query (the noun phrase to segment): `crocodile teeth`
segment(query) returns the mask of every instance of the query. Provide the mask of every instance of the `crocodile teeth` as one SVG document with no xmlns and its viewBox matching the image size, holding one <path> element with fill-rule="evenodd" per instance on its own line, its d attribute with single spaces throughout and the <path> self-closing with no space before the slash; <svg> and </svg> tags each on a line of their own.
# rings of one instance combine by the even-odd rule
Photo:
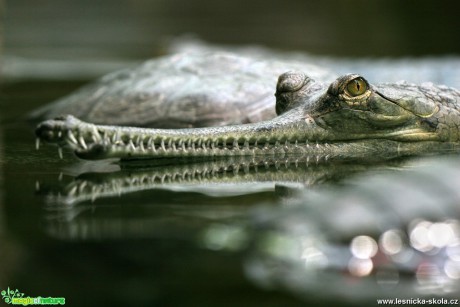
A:
<svg viewBox="0 0 460 307">
<path fill-rule="evenodd" d="M 79 186 L 75 186 L 69 191 L 68 195 L 72 197 L 73 196 L 76 194 L 78 187 Z"/>
<path fill-rule="evenodd" d="M 80 145 L 81 145 L 86 151 L 87 147 L 86 143 L 83 137 L 81 135 L 78 140 Z"/>
<path fill-rule="evenodd" d="M 290 162 L 287 158 L 285 161 L 285 168 L 288 169 L 289 169 L 290 163 Z"/>
<path fill-rule="evenodd" d="M 130 138 L 128 145 L 127 146 L 131 148 L 133 150 L 135 150 L 136 149 L 131 139 Z"/>
<path fill-rule="evenodd" d="M 96 126 L 93 125 L 92 127 L 93 133 L 92 135 L 93 139 L 97 140 L 94 142 L 99 142 L 101 139 L 101 137 L 98 130 L 97 130 Z"/>
<path fill-rule="evenodd" d="M 78 144 L 78 142 L 73 134 L 71 130 L 68 130 L 68 137 L 71 142 L 76 145 Z"/>
<path fill-rule="evenodd" d="M 87 185 L 87 181 L 83 181 L 79 187 L 79 191 L 82 192 L 86 186 Z"/>
<path fill-rule="evenodd" d="M 118 132 L 118 131 L 116 132 L 112 135 L 111 142 L 114 144 L 116 144 L 119 139 Z"/>
<path fill-rule="evenodd" d="M 63 159 L 63 155 L 62 148 L 60 147 L 58 147 L 58 154 L 60 159 Z"/>
<path fill-rule="evenodd" d="M 153 142 L 153 139 L 154 138 L 150 137 L 147 142 L 147 148 L 149 149 L 153 147 L 153 150 L 155 150 L 155 146 L 153 145 L 152 147 Z"/>
<path fill-rule="evenodd" d="M 38 138 L 36 138 L 36 140 L 35 144 L 36 150 L 39 150 L 40 144 L 40 139 Z"/>
<path fill-rule="evenodd" d="M 139 146 L 141 151 L 144 152 L 145 152 L 145 150 L 143 142 L 140 142 Z"/>
</svg>

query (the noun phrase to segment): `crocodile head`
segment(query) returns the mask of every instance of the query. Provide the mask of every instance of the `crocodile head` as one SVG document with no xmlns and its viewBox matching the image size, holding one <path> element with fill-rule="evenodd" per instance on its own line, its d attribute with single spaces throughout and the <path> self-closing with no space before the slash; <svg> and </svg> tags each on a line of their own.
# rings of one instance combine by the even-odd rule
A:
<svg viewBox="0 0 460 307">
<path fill-rule="evenodd" d="M 87 159 L 98 159 L 111 158 L 132 159 L 166 157 L 208 157 L 242 155 L 268 155 L 280 157 L 287 155 L 304 155 L 320 157 L 390 157 L 417 154 L 421 152 L 444 150 L 455 147 L 459 140 L 460 114 L 459 110 L 460 92 L 454 89 L 430 84 L 416 85 L 404 83 L 372 85 L 362 76 L 355 74 L 341 76 L 330 84 L 319 83 L 302 73 L 288 72 L 279 77 L 276 93 L 276 109 L 278 116 L 270 120 L 251 124 L 203 128 L 179 129 L 150 129 L 99 125 L 83 122 L 70 115 L 40 123 L 35 131 L 39 139 L 71 147 L 79 157 Z"/>
</svg>

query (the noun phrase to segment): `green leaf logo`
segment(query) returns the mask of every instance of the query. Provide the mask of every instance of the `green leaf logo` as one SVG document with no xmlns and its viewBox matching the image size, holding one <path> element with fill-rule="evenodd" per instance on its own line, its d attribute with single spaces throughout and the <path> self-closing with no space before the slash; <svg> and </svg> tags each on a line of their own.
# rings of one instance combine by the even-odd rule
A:
<svg viewBox="0 0 460 307">
<path fill-rule="evenodd" d="M 13 299 L 14 298 L 19 298 L 24 296 L 24 293 L 19 292 L 19 289 L 13 290 L 8 287 L 8 289 L 6 290 L 2 290 L 0 293 L 1 294 L 3 299 L 6 302 L 4 303 L 11 304 Z"/>
</svg>

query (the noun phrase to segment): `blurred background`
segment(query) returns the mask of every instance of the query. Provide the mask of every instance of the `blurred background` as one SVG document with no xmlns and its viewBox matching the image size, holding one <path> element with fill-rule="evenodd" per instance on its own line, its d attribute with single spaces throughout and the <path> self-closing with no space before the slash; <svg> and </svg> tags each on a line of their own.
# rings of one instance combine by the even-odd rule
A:
<svg viewBox="0 0 460 307">
<path fill-rule="evenodd" d="M 14 287 L 32 296 L 64 296 L 71 302 L 88 305 L 108 302 L 115 306 L 136 302 L 142 305 L 154 302 L 160 305 L 222 305 L 238 302 L 242 305 L 298 306 L 300 302 L 289 294 L 261 290 L 250 283 L 241 271 L 241 258 L 227 254 L 218 254 L 198 248 L 188 239 L 174 240 L 160 222 L 157 230 L 165 230 L 166 235 L 123 238 L 66 241 L 49 235 L 44 227 L 50 223 L 43 199 L 34 195 L 38 182 L 51 181 L 56 184 L 64 166 L 75 163 L 75 159 L 69 152 L 63 161 L 58 160 L 55 148 L 44 148 L 39 154 L 34 149 L 33 127 L 22 121 L 30 110 L 63 96 L 100 75 L 167 52 L 169 44 L 179 38 L 190 37 L 221 45 L 259 45 L 275 49 L 341 57 L 410 57 L 460 55 L 459 1 L 341 0 L 306 1 L 302 0 L 239 0 L 227 1 L 205 0 L 192 1 L 178 0 L 0 0 L 1 24 L 0 90 L 0 288 Z M 88 201 L 84 217 L 88 217 L 88 225 L 104 225 L 113 215 L 123 222 L 134 216 L 135 224 L 143 217 L 143 210 L 153 210 L 151 216 L 163 218 L 168 221 L 178 208 L 187 213 L 192 209 L 202 213 L 202 204 L 214 208 L 218 200 L 196 193 L 183 194 L 162 191 L 136 198 L 106 201 L 95 205 Z M 260 195 L 220 200 L 233 212 L 237 203 L 244 212 L 261 201 L 277 203 L 275 192 Z M 187 227 L 200 230 L 201 224 L 179 212 L 184 218 L 173 225 L 183 235 L 191 236 Z M 55 233 L 61 233 L 67 221 L 59 220 Z"/>
<path fill-rule="evenodd" d="M 201 0 L 194 1 L 172 0 L 98 0 L 63 1 L 59 0 L 13 0 L 3 2 L 4 26 L 4 50 L 6 54 L 70 59 L 77 57 L 109 58 L 113 57 L 148 58 L 158 54 L 169 39 L 186 34 L 194 35 L 208 42 L 219 44 L 257 44 L 287 50 L 302 50 L 317 54 L 345 56 L 409 56 L 459 54 L 460 49 L 458 8 L 458 1 L 417 1 L 379 0 L 374 1 L 356 0 L 336 0 L 314 1 L 291 0 L 281 1 L 269 0 L 251 1 L 243 0 L 223 1 Z"/>
</svg>

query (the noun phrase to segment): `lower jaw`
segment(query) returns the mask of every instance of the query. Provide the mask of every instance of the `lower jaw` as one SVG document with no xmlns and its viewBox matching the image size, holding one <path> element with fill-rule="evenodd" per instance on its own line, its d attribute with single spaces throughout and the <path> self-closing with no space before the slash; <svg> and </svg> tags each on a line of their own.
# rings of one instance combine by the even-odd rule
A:
<svg viewBox="0 0 460 307">
<path fill-rule="evenodd" d="M 297 144 L 281 145 L 279 144 L 262 147 L 245 147 L 244 145 L 237 149 L 221 148 L 169 149 L 157 149 L 155 150 L 126 147 L 94 145 L 87 149 L 74 151 L 78 157 L 85 159 L 99 159 L 118 158 L 124 160 L 173 158 L 186 159 L 208 159 L 218 157 L 251 156 L 263 156 L 280 158 L 286 156 L 303 156 L 307 154 L 318 156 L 327 156 L 331 150 L 331 144 L 321 143 L 306 144 L 305 143 L 301 145 Z"/>
<path fill-rule="evenodd" d="M 90 159 L 94 160 L 101 159 L 117 158 L 123 160 L 160 159 L 193 159 L 208 160 L 216 158 L 220 158 L 240 156 L 266 156 L 267 158 L 282 159 L 285 157 L 304 157 L 319 160 L 348 160 L 365 159 L 370 161 L 381 160 L 386 160 L 405 156 L 424 155 L 432 153 L 451 153 L 460 151 L 460 145 L 457 143 L 439 142 L 432 141 L 428 142 L 405 142 L 380 139 L 376 140 L 366 140 L 326 143 L 314 143 L 292 144 L 281 145 L 279 144 L 262 147 L 242 147 L 237 149 L 219 148 L 174 149 L 156 149 L 155 151 L 144 149 L 112 146 L 94 145 L 85 150 L 75 150 L 76 155 L 83 159 Z"/>
</svg>

